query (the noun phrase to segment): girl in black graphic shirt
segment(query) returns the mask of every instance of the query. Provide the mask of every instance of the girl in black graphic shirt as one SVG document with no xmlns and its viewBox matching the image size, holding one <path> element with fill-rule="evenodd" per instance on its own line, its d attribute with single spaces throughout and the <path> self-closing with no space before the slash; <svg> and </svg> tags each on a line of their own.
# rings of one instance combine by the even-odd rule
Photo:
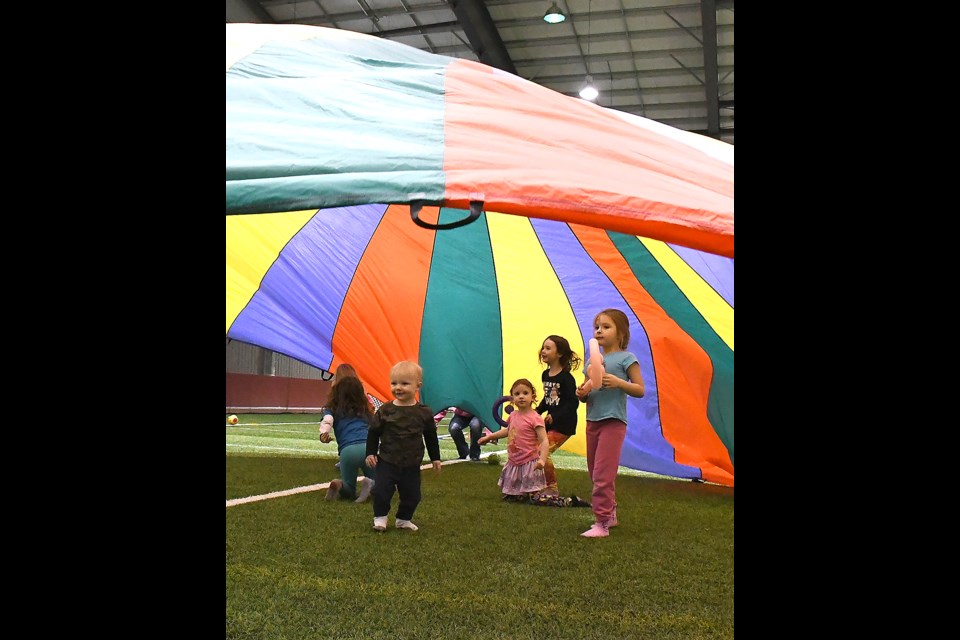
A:
<svg viewBox="0 0 960 640">
<path fill-rule="evenodd" d="M 539 360 L 548 367 L 541 375 L 544 389 L 543 398 L 536 408 L 537 413 L 546 413 L 544 417 L 551 456 L 570 437 L 576 433 L 578 415 L 579 399 L 576 394 L 577 383 L 571 372 L 581 367 L 582 359 L 578 354 L 572 351 L 568 340 L 559 335 L 550 335 L 543 341 L 539 354 Z M 541 495 L 549 497 L 559 496 L 556 471 L 551 457 L 548 457 L 544 469 L 547 485 Z"/>
</svg>

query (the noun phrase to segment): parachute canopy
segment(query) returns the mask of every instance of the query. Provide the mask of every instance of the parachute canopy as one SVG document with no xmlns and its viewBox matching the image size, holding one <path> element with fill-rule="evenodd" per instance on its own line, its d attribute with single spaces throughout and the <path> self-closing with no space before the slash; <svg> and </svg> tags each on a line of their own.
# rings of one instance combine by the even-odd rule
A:
<svg viewBox="0 0 960 640">
<path fill-rule="evenodd" d="M 389 368 L 400 359 L 417 360 L 425 370 L 421 399 L 435 409 L 461 406 L 494 427 L 491 407 L 518 377 L 540 384 L 539 348 L 547 335 L 560 334 L 584 357 L 596 313 L 608 307 L 622 309 L 630 319 L 632 339 L 628 349 L 638 357 L 646 387 L 644 398 L 628 398 L 628 429 L 620 464 L 638 470 L 733 485 L 733 146 L 576 100 L 474 62 L 444 58 L 362 34 L 301 25 L 227 25 L 227 100 L 226 337 L 271 349 L 330 372 L 348 361 L 375 395 L 390 399 Z M 474 222 L 442 231 L 412 223 L 412 203 L 422 223 L 446 226 L 467 219 L 471 202 L 483 204 Z M 582 405 L 577 432 L 562 448 L 584 455 L 585 409 Z"/>
<path fill-rule="evenodd" d="M 227 118 L 226 213 L 265 213 L 367 204 L 419 202 L 463 210 L 480 201 L 487 211 L 577 223 L 671 242 L 724 256 L 733 257 L 733 146 L 559 93 L 481 63 L 435 55 L 391 41 L 348 31 L 301 25 L 227 24 Z"/>
</svg>

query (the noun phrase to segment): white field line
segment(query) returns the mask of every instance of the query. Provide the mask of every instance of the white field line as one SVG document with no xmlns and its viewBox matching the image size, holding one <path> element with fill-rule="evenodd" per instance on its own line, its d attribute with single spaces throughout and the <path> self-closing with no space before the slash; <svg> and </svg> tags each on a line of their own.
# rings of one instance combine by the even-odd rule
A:
<svg viewBox="0 0 960 640">
<path fill-rule="evenodd" d="M 256 445 L 240 443 L 226 443 L 225 446 L 229 448 L 231 447 L 235 448 L 246 449 L 281 451 L 297 453 L 309 453 L 313 454 L 318 453 L 330 453 L 329 450 L 320 448 L 314 449 L 303 448 L 281 447 L 262 445 Z"/>
<path fill-rule="evenodd" d="M 241 443 L 225 443 L 225 447 L 231 448 L 268 450 L 281 451 L 300 453 L 320 453 L 328 452 L 328 450 L 320 448 L 314 449 L 279 447 L 263 445 L 256 445 Z M 438 438 L 443 440 L 443 437 Z"/>
<path fill-rule="evenodd" d="M 226 508 L 238 505 L 303 493 L 322 490 L 326 490 L 329 486 L 329 482 L 325 483 L 310 485 L 248 497 L 226 500 Z M 443 461 L 441 465 L 446 465 L 466 462 L 469 460 L 463 459 L 455 459 L 453 460 Z M 488 452 L 479 454 L 482 460 L 492 454 L 503 452 Z M 421 470 L 432 469 L 432 464 L 426 464 L 421 466 Z M 364 476 L 358 475 L 358 479 Z"/>
<path fill-rule="evenodd" d="M 275 498 L 302 493 L 327 489 L 330 483 L 319 484 L 309 485 L 292 489 L 280 491 L 254 496 L 230 500 L 226 500 L 226 507 L 230 507 L 242 504 Z"/>
<path fill-rule="evenodd" d="M 307 435 L 303 430 L 281 429 L 262 429 L 256 426 L 242 427 L 235 426 L 230 428 L 231 433 L 239 431 L 265 431 L 271 433 L 294 433 Z M 315 426 L 319 427 L 319 423 Z"/>
<path fill-rule="evenodd" d="M 247 449 L 254 449 L 267 450 L 282 451 L 302 453 L 310 453 L 325 452 L 325 449 L 309 449 L 297 448 L 279 447 L 260 445 L 241 444 L 235 443 L 226 443 L 226 447 L 233 447 Z"/>
</svg>

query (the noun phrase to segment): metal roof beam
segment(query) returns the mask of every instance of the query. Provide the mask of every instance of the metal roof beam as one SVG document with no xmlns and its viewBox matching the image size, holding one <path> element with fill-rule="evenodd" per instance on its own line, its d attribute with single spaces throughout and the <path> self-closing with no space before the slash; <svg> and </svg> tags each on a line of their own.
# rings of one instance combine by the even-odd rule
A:
<svg viewBox="0 0 960 640">
<path fill-rule="evenodd" d="M 708 135 L 715 138 L 720 139 L 718 84 L 719 80 L 717 52 L 717 20 L 716 16 L 717 8 L 714 0 L 701 0 L 701 8 L 703 31 L 703 48 L 706 109 L 707 113 Z"/>
<path fill-rule="evenodd" d="M 480 62 L 516 75 L 516 70 L 498 31 L 483 0 L 450 0 L 450 4 L 460 24 Z"/>
<path fill-rule="evenodd" d="M 417 26 L 384 30 L 376 34 L 381 37 L 391 38 L 414 35 L 421 35 L 443 33 L 449 33 L 455 28 L 461 28 L 459 21 L 446 21 Z"/>
</svg>

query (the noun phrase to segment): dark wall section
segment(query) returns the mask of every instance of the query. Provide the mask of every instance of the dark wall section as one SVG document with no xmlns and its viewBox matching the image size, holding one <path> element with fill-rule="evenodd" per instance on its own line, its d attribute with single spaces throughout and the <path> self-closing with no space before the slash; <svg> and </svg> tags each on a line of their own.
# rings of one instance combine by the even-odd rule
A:
<svg viewBox="0 0 960 640">
<path fill-rule="evenodd" d="M 226 374 L 226 413 L 319 413 L 327 398 L 331 381 L 235 373 Z"/>
</svg>

